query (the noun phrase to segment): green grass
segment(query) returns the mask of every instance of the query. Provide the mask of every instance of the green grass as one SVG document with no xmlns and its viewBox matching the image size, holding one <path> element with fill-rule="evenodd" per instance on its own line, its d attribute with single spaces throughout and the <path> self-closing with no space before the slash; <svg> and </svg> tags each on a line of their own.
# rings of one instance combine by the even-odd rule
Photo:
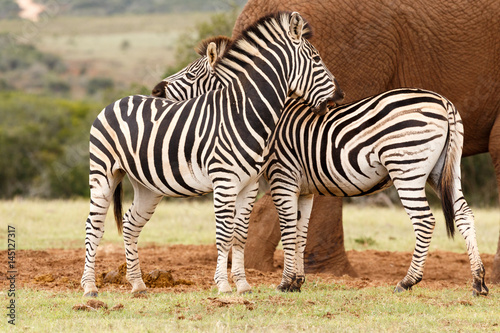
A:
<svg viewBox="0 0 500 333">
<path fill-rule="evenodd" d="M 74 75 L 81 73 L 91 76 L 109 77 L 124 84 L 137 83 L 145 85 L 151 88 L 161 80 L 167 66 L 175 64 L 174 54 L 176 42 L 180 35 L 193 29 L 197 23 L 209 20 L 211 13 L 182 13 L 139 15 L 127 15 L 104 17 L 71 17 L 61 16 L 56 12 L 52 15 L 37 23 L 18 20 L 0 20 L 0 33 L 7 32 L 20 41 L 32 43 L 41 50 L 59 55 L 69 64 L 70 72 Z M 122 47 L 123 43 L 129 43 L 127 48 Z"/>
<path fill-rule="evenodd" d="M 343 214 L 343 221 L 345 244 L 346 249 L 362 250 L 371 249 L 389 251 L 413 251 L 415 240 L 412 224 L 405 211 L 399 205 L 393 208 L 367 207 L 355 205 L 344 205 Z M 500 219 L 500 211 L 495 208 L 486 209 L 472 207 L 475 218 L 475 223 L 478 246 L 481 253 L 496 253 L 499 235 Z M 430 246 L 430 251 L 439 250 L 451 251 L 461 253 L 466 251 L 465 242 L 457 229 L 453 240 L 447 237 L 443 213 L 440 207 L 433 207 L 432 210 L 437 221 Z"/>
<path fill-rule="evenodd" d="M 489 297 L 473 298 L 469 284 L 451 289 L 434 290 L 417 286 L 410 293 L 392 294 L 393 285 L 361 288 L 341 278 L 337 284 L 324 282 L 321 278 L 314 277 L 307 281 L 307 287 L 302 293 L 282 294 L 269 285 L 254 286 L 252 295 L 241 295 L 218 296 L 216 288 L 198 292 L 150 292 L 147 298 L 133 298 L 128 292 L 102 291 L 98 298 L 110 307 L 121 304 L 125 307 L 117 311 L 98 310 L 89 312 L 73 310 L 73 306 L 89 301 L 81 296 L 81 291 L 56 292 L 18 287 L 16 291 L 16 328 L 28 332 L 175 332 L 273 332 L 296 331 L 319 332 L 489 332 L 500 331 L 500 288 L 491 284 Z M 1 229 L 0 238 L 6 239 L 7 223 L 16 226 L 16 248 L 32 249 L 74 247 L 83 247 L 84 224 L 88 211 L 88 201 L 63 201 L 15 200 L 0 202 Z M 175 199 L 163 201 L 141 235 L 140 244 L 157 243 L 161 244 L 174 243 L 197 244 L 214 242 L 214 221 L 212 203 L 208 201 Z M 346 248 L 410 251 L 413 246 L 413 234 L 407 215 L 398 209 L 377 208 L 346 205 L 344 211 Z M 498 238 L 498 211 L 490 209 L 476 209 L 479 244 L 482 252 L 494 253 Z M 465 252 L 454 243 L 463 243 L 459 237 L 453 242 L 446 239 L 444 228 L 438 220 L 435 243 L 445 242 L 437 248 Z M 110 215 L 103 243 L 122 243 Z M 0 294 L 0 302 L 3 308 L 10 299 L 5 289 Z M 0 322 L 0 333 L 10 328 L 5 316 Z"/>
<path fill-rule="evenodd" d="M 88 214 L 89 205 L 87 200 L 66 201 L 62 200 L 49 201 L 35 200 L 15 200 L 11 201 L 0 201 L 0 216 L 2 216 L 2 225 L 0 229 L 0 238 L 5 239 L 7 223 L 16 226 L 17 245 L 17 249 L 74 248 L 83 247 L 85 235 L 85 221 Z M 415 240 L 411 222 L 402 208 L 363 207 L 355 205 L 345 205 L 343 210 L 345 246 L 347 250 L 360 250 L 371 249 L 387 251 L 413 251 Z M 161 202 L 151 220 L 142 231 L 139 245 L 144 246 L 151 243 L 162 244 L 213 244 L 215 240 L 215 219 L 211 200 L 172 199 Z M 480 253 L 496 253 L 498 240 L 500 215 L 497 209 L 473 208 L 476 219 L 476 231 Z M 462 253 L 466 251 L 462 236 L 458 233 L 454 240 L 447 238 L 442 214 L 439 208 L 434 210 L 437 219 L 436 226 L 431 245 L 431 251 L 437 249 Z M 112 214 L 108 214 L 105 226 L 106 230 L 103 240 L 103 244 L 109 243 L 122 244 L 122 238 L 117 233 Z M 124 208 L 128 209 L 129 202 L 124 201 Z M 0 249 L 6 249 L 7 245 L 3 242 Z"/>
<path fill-rule="evenodd" d="M 262 285 L 255 288 L 253 294 L 241 296 L 218 296 L 215 289 L 199 292 L 169 293 L 150 293 L 147 298 L 132 298 L 130 294 L 115 292 L 102 293 L 98 298 L 110 307 L 121 304 L 125 307 L 118 311 L 106 311 L 102 309 L 90 312 L 73 310 L 73 306 L 88 301 L 78 292 L 57 293 L 27 289 L 19 290 L 17 294 L 17 327 L 27 332 L 157 332 L 193 331 L 226 332 L 279 332 L 292 331 L 325 332 L 474 332 L 498 331 L 500 326 L 500 296 L 498 288 L 492 288 L 489 297 L 472 298 L 469 290 L 462 289 L 435 291 L 416 288 L 413 292 L 393 295 L 391 287 L 378 287 L 358 289 L 342 285 L 325 284 L 318 280 L 310 282 L 306 292 L 285 294 L 277 292 L 268 286 Z M 0 331 L 6 331 L 6 320 L 1 320 Z M 0 297 L 7 300 L 4 292 Z"/>
<path fill-rule="evenodd" d="M 16 249 L 72 248 L 84 248 L 85 224 L 89 211 L 88 201 L 84 200 L 67 201 L 61 200 L 48 201 L 34 200 L 15 200 L 13 201 L 0 201 L 0 215 L 3 221 L 0 231 L 0 238 L 5 239 L 7 231 L 7 224 L 13 225 L 16 229 Z M 152 218 L 142 231 L 140 239 L 141 247 L 150 243 L 167 244 L 215 244 L 215 221 L 212 203 L 208 201 L 185 199 L 176 200 L 165 200 L 161 202 Z M 102 244 L 111 243 L 122 244 L 123 240 L 117 231 L 111 209 L 109 210 L 105 224 L 105 231 Z M 124 210 L 128 209 L 130 202 L 124 201 Z M 0 249 L 6 249 L 7 245 L 6 244 L 0 244 Z"/>
</svg>

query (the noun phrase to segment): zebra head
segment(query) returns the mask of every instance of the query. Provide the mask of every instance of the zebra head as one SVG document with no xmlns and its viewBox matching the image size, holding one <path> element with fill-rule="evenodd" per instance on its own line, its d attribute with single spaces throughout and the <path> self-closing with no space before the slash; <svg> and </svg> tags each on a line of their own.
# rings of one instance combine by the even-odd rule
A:
<svg viewBox="0 0 500 333">
<path fill-rule="evenodd" d="M 250 55 L 259 55 L 256 46 L 264 46 L 275 58 L 275 71 L 284 70 L 288 71 L 288 97 L 311 106 L 313 111 L 319 114 L 324 114 L 327 109 L 327 103 L 331 105 L 343 99 L 344 94 L 340 88 L 337 81 L 324 64 L 317 50 L 308 40 L 312 35 L 312 31 L 309 25 L 297 12 L 273 14 L 280 19 L 276 21 L 268 19 L 274 15 L 265 16 L 241 33 L 243 34 L 234 40 L 222 36 L 211 38 L 202 42 L 197 50 L 201 57 L 177 73 L 166 78 L 155 86 L 152 92 L 153 96 L 168 98 L 179 101 L 192 98 L 212 90 L 226 86 L 228 82 L 219 71 L 218 62 L 235 63 L 243 56 Z M 293 56 L 293 60 L 285 61 L 279 56 L 280 51 Z M 236 46 L 237 50 L 231 51 L 232 46 Z"/>
<path fill-rule="evenodd" d="M 311 44 L 309 40 L 312 36 L 312 31 L 310 25 L 296 12 L 292 12 L 289 18 L 289 29 L 287 37 L 291 39 L 292 50 L 295 49 L 296 55 L 295 64 L 291 66 L 290 83 L 288 96 L 312 107 L 312 111 L 321 115 L 327 111 L 327 104 L 335 105 L 335 103 L 343 99 L 344 94 L 338 85 L 338 82 L 328 69 L 322 60 L 318 50 Z"/>
<path fill-rule="evenodd" d="M 166 98 L 177 101 L 181 101 L 195 97 L 205 93 L 222 87 L 222 83 L 218 79 L 214 72 L 214 65 L 216 61 L 224 52 L 231 42 L 230 38 L 223 36 L 219 36 L 203 40 L 197 47 L 197 53 L 202 56 L 177 73 L 176 73 L 164 79 L 155 86 L 152 91 L 152 96 Z"/>
</svg>

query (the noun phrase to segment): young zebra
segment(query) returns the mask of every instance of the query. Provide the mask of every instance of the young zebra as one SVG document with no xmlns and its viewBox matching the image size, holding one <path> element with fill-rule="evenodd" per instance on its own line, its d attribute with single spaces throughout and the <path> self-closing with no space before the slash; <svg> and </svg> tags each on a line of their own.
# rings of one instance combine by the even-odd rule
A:
<svg viewBox="0 0 500 333">
<path fill-rule="evenodd" d="M 118 229 L 123 231 L 127 264 L 127 279 L 131 284 L 133 293 L 146 291 L 140 272 L 137 244 L 139 232 L 151 217 L 162 196 L 185 197 L 202 195 L 213 191 L 216 222 L 217 267 L 214 278 L 220 293 L 231 292 L 227 276 L 227 259 L 229 247 L 233 246 L 232 276 L 239 293 L 251 290 L 245 278 L 243 255 L 248 219 L 257 191 L 257 180 L 265 162 L 266 144 L 275 127 L 287 96 L 293 95 L 319 112 L 324 111 L 336 90 L 333 77 L 324 65 L 317 50 L 309 43 L 310 29 L 298 13 L 279 13 L 264 17 L 246 30 L 217 61 L 218 79 L 224 82 L 225 87 L 183 102 L 173 102 L 165 99 L 147 96 L 129 96 L 109 105 L 99 114 L 90 131 L 90 183 L 91 193 L 90 212 L 86 224 L 86 261 L 81 283 L 85 295 L 98 296 L 95 281 L 95 263 L 96 251 L 103 234 L 106 213 L 113 198 Z M 134 187 L 134 202 L 122 220 L 121 211 L 121 181 L 126 173 Z"/>
<path fill-rule="evenodd" d="M 454 228 L 453 219 L 466 242 L 473 278 L 473 294 L 485 295 L 489 292 L 484 282 L 485 270 L 479 255 L 476 239 L 473 215 L 462 194 L 460 175 L 460 160 L 463 143 L 463 125 L 459 114 L 450 101 L 434 92 L 406 88 L 393 90 L 357 102 L 331 109 L 326 115 L 320 116 L 310 114 L 307 106 L 292 100 L 288 100 L 270 143 L 271 158 L 264 174 L 270 182 L 273 199 L 279 213 L 285 259 L 284 271 L 279 290 L 299 290 L 305 279 L 303 258 L 306 242 L 307 228 L 312 206 L 313 195 L 348 196 L 360 196 L 379 192 L 394 184 L 404 207 L 412 222 L 416 237 L 416 244 L 411 264 L 407 274 L 397 285 L 395 292 L 410 289 L 422 279 L 424 266 L 435 222 L 426 198 L 425 183 L 429 183 L 441 198 L 449 236 L 453 236 Z M 157 90 L 157 94 L 166 95 L 182 88 L 191 98 L 196 93 L 186 82 L 170 77 L 162 81 L 162 90 Z M 211 72 L 191 72 L 189 76 L 209 76 Z M 211 52 L 207 52 L 207 56 L 200 58 L 209 65 Z M 212 81 L 212 88 L 219 88 L 223 82 Z"/>
</svg>

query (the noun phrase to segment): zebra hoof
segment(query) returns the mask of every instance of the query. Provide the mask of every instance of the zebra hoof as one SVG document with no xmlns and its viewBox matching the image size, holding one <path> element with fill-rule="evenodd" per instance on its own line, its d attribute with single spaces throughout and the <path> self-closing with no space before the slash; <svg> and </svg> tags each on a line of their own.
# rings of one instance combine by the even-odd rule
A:
<svg viewBox="0 0 500 333">
<path fill-rule="evenodd" d="M 242 294 L 248 294 L 252 293 L 251 288 L 251 287 L 247 282 L 246 280 L 242 280 L 244 281 L 240 281 L 236 282 L 237 293 L 241 295 Z"/>
<path fill-rule="evenodd" d="M 85 292 L 84 297 L 98 297 L 98 292 L 96 291 L 90 291 L 86 293 Z"/>
<path fill-rule="evenodd" d="M 132 293 L 134 296 L 139 295 L 147 295 L 147 290 L 142 290 L 133 292 Z"/>
<path fill-rule="evenodd" d="M 407 289 L 406 289 L 399 283 L 398 283 L 394 290 L 394 293 L 399 293 L 407 291 Z"/>
<path fill-rule="evenodd" d="M 294 292 L 301 292 L 301 287 L 304 283 L 305 281 L 305 277 L 298 277 L 292 282 L 289 288 L 289 291 Z"/>
<path fill-rule="evenodd" d="M 279 284 L 276 289 L 281 292 L 286 292 L 290 291 L 291 284 L 285 283 L 283 283 L 283 282 Z"/>
<path fill-rule="evenodd" d="M 223 283 L 222 281 L 220 285 L 218 285 L 219 292 L 217 293 L 222 294 L 228 294 L 232 293 L 232 289 L 227 281 L 224 281 Z"/>
<path fill-rule="evenodd" d="M 487 296 L 489 292 L 489 290 L 486 285 L 484 281 L 484 274 L 483 272 L 483 276 L 478 278 L 474 278 L 473 283 L 473 296 L 477 297 L 480 296 Z"/>
<path fill-rule="evenodd" d="M 472 293 L 474 297 L 485 296 L 487 296 L 489 292 L 489 290 L 483 282 L 482 287 L 480 290 L 475 289 L 477 288 L 473 288 L 473 293 Z"/>
</svg>

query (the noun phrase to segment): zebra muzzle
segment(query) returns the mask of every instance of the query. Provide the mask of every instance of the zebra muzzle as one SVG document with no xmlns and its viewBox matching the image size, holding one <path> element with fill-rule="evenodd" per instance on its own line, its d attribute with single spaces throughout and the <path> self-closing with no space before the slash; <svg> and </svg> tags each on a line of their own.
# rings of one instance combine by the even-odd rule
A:
<svg viewBox="0 0 500 333">
<path fill-rule="evenodd" d="M 318 107 L 312 108 L 312 110 L 316 115 L 320 115 L 321 116 L 325 114 L 327 110 L 327 106 L 329 102 L 328 99 L 320 103 Z"/>
<path fill-rule="evenodd" d="M 345 95 L 343 91 L 339 89 L 337 89 L 332 97 L 328 98 L 324 101 L 320 103 L 321 104 L 317 107 L 312 109 L 313 112 L 318 115 L 324 115 L 327 111 L 328 110 L 328 106 L 333 107 L 335 107 L 338 103 L 342 101 Z"/>
<path fill-rule="evenodd" d="M 151 95 L 155 97 L 159 97 L 166 98 L 166 92 L 165 90 L 168 83 L 166 81 L 162 81 L 156 85 L 153 89 Z"/>
</svg>

